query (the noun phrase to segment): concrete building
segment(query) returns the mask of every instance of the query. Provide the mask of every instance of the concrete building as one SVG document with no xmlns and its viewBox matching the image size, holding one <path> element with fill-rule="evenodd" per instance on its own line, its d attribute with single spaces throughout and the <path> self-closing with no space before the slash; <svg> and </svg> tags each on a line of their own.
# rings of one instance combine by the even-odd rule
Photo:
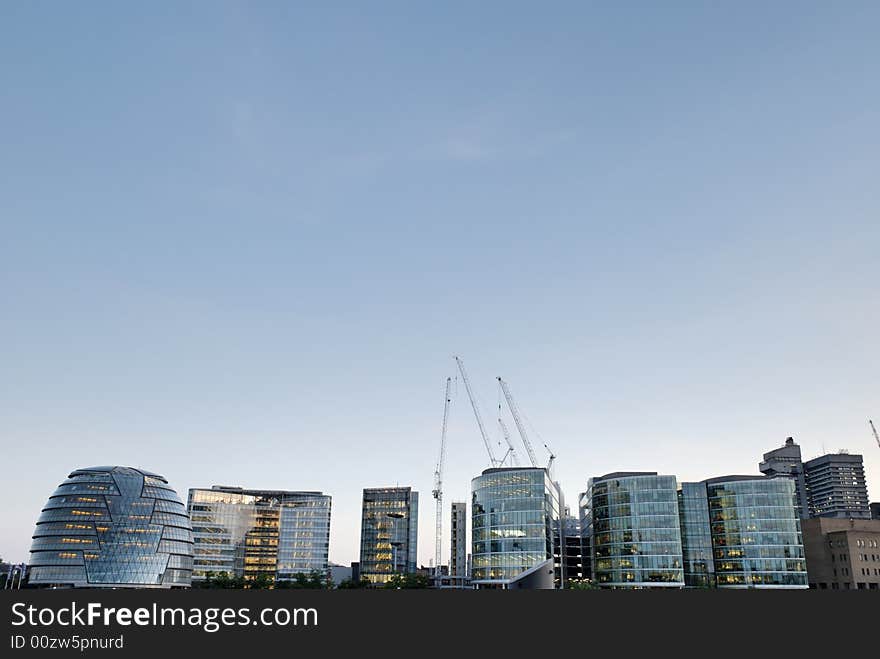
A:
<svg viewBox="0 0 880 659">
<path fill-rule="evenodd" d="M 450 576 L 464 578 L 468 577 L 467 570 L 467 502 L 451 502 L 451 542 L 449 572 Z"/>
<path fill-rule="evenodd" d="M 850 519 L 870 519 L 872 514 L 869 505 L 862 456 L 845 453 L 827 454 L 803 463 L 800 446 L 789 436 L 783 446 L 764 454 L 758 469 L 769 478 L 789 478 L 794 482 L 796 503 L 800 518 L 827 517 Z"/>
<path fill-rule="evenodd" d="M 359 576 L 375 585 L 385 584 L 395 574 L 416 573 L 417 565 L 418 494 L 409 487 L 364 488 L 363 495 Z"/>
<path fill-rule="evenodd" d="M 874 520 L 823 518 L 803 520 L 802 525 L 807 568 L 810 588 L 837 590 L 880 590 L 880 521 Z"/>
<path fill-rule="evenodd" d="M 862 457 L 856 454 L 839 453 L 826 455 L 804 462 L 804 473 L 811 517 L 827 517 L 849 519 L 871 519 L 871 514 Z"/>
<path fill-rule="evenodd" d="M 500 467 L 488 469 L 472 480 L 472 584 L 477 588 L 552 588 L 563 580 L 561 565 L 555 563 L 556 550 L 553 546 L 559 535 L 561 497 L 558 486 L 552 479 L 547 469 L 540 467 Z"/>
<path fill-rule="evenodd" d="M 583 559 L 583 548 L 580 519 L 569 514 L 567 507 L 566 512 L 561 521 L 561 537 L 556 543 L 558 556 L 556 561 L 562 564 L 565 581 L 572 580 L 584 580 Z"/>
<path fill-rule="evenodd" d="M 799 518 L 808 518 L 810 514 L 804 468 L 800 446 L 796 443 L 792 437 L 788 437 L 783 446 L 764 454 L 763 459 L 759 466 L 760 472 L 771 478 L 784 477 L 793 479 L 795 485 L 795 492 Z"/>
<path fill-rule="evenodd" d="M 193 488 L 189 490 L 188 508 L 193 524 L 194 554 L 193 581 L 203 581 L 209 573 L 240 577 L 248 580 L 266 576 L 275 581 L 292 580 L 299 574 L 309 574 L 315 570 L 326 574 L 328 567 L 331 505 L 331 497 L 320 492 L 247 489 L 239 487 L 215 486 L 211 488 Z"/>
</svg>

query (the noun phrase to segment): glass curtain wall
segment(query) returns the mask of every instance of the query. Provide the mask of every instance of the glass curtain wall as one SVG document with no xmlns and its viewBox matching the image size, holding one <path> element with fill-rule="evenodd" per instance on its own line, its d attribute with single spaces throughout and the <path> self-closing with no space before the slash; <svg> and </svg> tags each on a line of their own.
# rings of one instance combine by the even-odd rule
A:
<svg viewBox="0 0 880 659">
<path fill-rule="evenodd" d="M 718 587 L 758 587 L 807 588 L 808 584 L 800 522 L 797 513 L 795 486 L 791 479 L 772 479 L 741 477 L 722 477 L 705 481 L 716 575 Z"/>
<path fill-rule="evenodd" d="M 592 538 L 592 577 L 600 586 L 612 588 L 657 587 L 684 587 L 684 580 L 677 486 L 675 476 L 663 476 L 652 473 L 617 473 L 589 480 L 588 493 L 580 499 L 587 508 L 582 515 L 589 527 L 588 535 Z"/>
<path fill-rule="evenodd" d="M 484 471 L 482 475 L 472 480 L 472 581 L 477 582 L 500 582 L 515 578 L 525 571 L 554 556 L 554 539 L 559 539 L 560 497 L 557 487 L 544 468 L 495 468 Z"/>
</svg>

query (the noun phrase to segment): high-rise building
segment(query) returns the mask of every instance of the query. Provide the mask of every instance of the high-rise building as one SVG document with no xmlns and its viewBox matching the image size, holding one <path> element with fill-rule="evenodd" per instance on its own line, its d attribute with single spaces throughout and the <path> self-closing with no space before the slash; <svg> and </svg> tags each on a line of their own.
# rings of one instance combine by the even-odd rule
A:
<svg viewBox="0 0 880 659">
<path fill-rule="evenodd" d="M 802 525 L 807 568 L 810 588 L 838 590 L 880 590 L 880 520 L 840 519 L 823 517 L 803 521 Z"/>
<path fill-rule="evenodd" d="M 871 518 L 876 520 L 880 520 L 880 502 L 872 502 L 870 505 Z"/>
<path fill-rule="evenodd" d="M 190 488 L 188 506 L 193 523 L 194 549 L 193 581 L 203 580 L 211 574 L 251 579 L 266 577 L 273 581 L 285 581 L 314 571 L 327 572 L 328 566 L 331 497 L 320 492 L 287 491 L 246 489 L 238 487 L 215 486 L 210 489 Z"/>
<path fill-rule="evenodd" d="M 104 588 L 177 588 L 190 586 L 193 561 L 193 539 L 187 510 L 164 477 L 144 470 L 118 466 L 101 466 L 74 470 L 51 495 L 36 524 L 30 552 L 29 584 L 38 586 Z"/>
<path fill-rule="evenodd" d="M 771 478 L 784 477 L 791 478 L 795 484 L 795 493 L 799 518 L 808 518 L 810 514 L 801 450 L 799 445 L 789 436 L 782 447 L 773 450 L 763 455 L 763 460 L 759 465 L 759 469 L 762 473 Z"/>
<path fill-rule="evenodd" d="M 388 487 L 384 488 L 367 488 L 363 490 L 361 537 L 359 569 L 360 578 L 375 584 L 385 584 L 396 573 L 416 573 L 417 565 L 418 494 L 409 487 Z"/>
<path fill-rule="evenodd" d="M 683 587 L 682 547 L 676 477 L 659 475 L 655 472 L 616 472 L 589 480 L 587 491 L 581 497 L 580 503 L 582 523 L 588 529 L 586 535 L 592 539 L 592 579 L 599 585 L 606 588 L 630 588 Z"/>
<path fill-rule="evenodd" d="M 450 576 L 463 578 L 467 577 L 467 508 L 466 502 L 451 502 L 451 545 L 449 571 Z"/>
<path fill-rule="evenodd" d="M 827 454 L 803 463 L 800 446 L 789 436 L 783 446 L 764 454 L 763 461 L 758 465 L 761 472 L 771 478 L 789 478 L 794 482 L 796 504 L 800 518 L 829 517 L 852 519 L 871 519 L 871 514 L 861 455 L 852 455 L 842 451 L 836 454 Z"/>
<path fill-rule="evenodd" d="M 690 566 L 693 585 L 702 585 L 698 577 L 702 571 L 701 561 L 706 546 L 705 539 L 708 530 L 712 548 L 714 580 L 718 588 L 807 588 L 807 578 L 800 522 L 795 503 L 795 486 L 792 479 L 755 476 L 722 476 L 691 484 L 683 484 L 682 500 L 686 508 L 683 520 L 684 556 L 696 562 Z M 706 491 L 706 505 L 704 510 L 700 486 Z"/>
<path fill-rule="evenodd" d="M 804 463 L 804 472 L 811 517 L 829 517 L 851 519 L 871 519 L 871 514 L 863 464 L 862 455 L 843 453 L 825 455 L 808 461 Z"/>
<path fill-rule="evenodd" d="M 472 584 L 478 588 L 551 588 L 561 580 L 561 565 L 554 564 L 554 540 L 559 537 L 560 509 L 560 494 L 558 486 L 552 479 L 547 469 L 539 467 L 500 467 L 487 469 L 472 481 Z"/>
<path fill-rule="evenodd" d="M 682 550 L 685 586 L 692 588 L 711 588 L 716 586 L 714 566 L 714 558 L 706 483 L 686 483 L 681 484 L 678 501 L 681 524 Z"/>
<path fill-rule="evenodd" d="M 588 490 L 580 498 L 584 577 L 605 588 L 695 587 L 699 588 L 807 588 L 807 577 L 799 515 L 795 502 L 795 481 L 790 478 L 754 476 L 725 476 L 677 486 L 675 477 L 658 475 L 654 472 L 616 472 L 589 481 Z"/>
</svg>

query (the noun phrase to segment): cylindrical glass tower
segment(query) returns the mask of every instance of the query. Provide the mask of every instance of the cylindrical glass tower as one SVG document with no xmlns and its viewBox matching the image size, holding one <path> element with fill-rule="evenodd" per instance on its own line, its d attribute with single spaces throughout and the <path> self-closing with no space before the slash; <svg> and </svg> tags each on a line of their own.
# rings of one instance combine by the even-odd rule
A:
<svg viewBox="0 0 880 659">
<path fill-rule="evenodd" d="M 530 569 L 554 556 L 553 543 L 560 517 L 560 498 L 557 486 L 550 477 L 546 469 L 539 467 L 490 468 L 472 480 L 472 582 L 478 586 L 501 586 Z"/>
</svg>

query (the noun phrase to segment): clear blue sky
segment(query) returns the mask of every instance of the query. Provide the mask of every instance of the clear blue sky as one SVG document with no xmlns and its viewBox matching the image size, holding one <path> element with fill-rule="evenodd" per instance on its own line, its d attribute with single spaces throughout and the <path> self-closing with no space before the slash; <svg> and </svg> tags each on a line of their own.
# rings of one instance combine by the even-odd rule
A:
<svg viewBox="0 0 880 659">
<path fill-rule="evenodd" d="M 4 459 L 0 556 L 25 561 L 33 523 L 50 491 L 74 468 L 98 464 L 128 464 L 163 473 L 177 489 L 218 484 L 327 491 L 334 497 L 331 561 L 356 561 L 361 488 L 399 483 L 422 492 L 420 558 L 426 565 L 433 554 L 432 482 L 446 376 L 453 373 L 452 353 L 465 357 L 495 439 L 496 374 L 505 376 L 532 423 L 557 452 L 558 476 L 571 504 L 591 476 L 619 469 L 657 470 L 691 480 L 727 473 L 755 473 L 761 454 L 795 435 L 808 457 L 843 448 L 865 454 L 870 493 L 880 500 L 880 454 L 866 422 L 879 419 L 880 235 L 880 4 L 875 2 L 615 3 L 204 3 L 3 2 L 0 11 L 0 426 Z M 469 481 L 487 462 L 462 386 L 450 423 L 447 500 L 469 498 Z"/>
</svg>

